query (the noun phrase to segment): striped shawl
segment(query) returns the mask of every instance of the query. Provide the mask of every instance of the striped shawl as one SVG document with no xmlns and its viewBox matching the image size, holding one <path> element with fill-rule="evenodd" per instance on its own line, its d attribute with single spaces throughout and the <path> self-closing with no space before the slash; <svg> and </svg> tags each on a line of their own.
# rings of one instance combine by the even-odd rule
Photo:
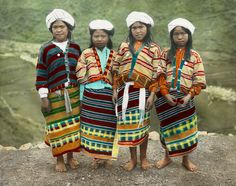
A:
<svg viewBox="0 0 236 186">
<path fill-rule="evenodd" d="M 160 48 L 157 44 L 153 43 L 151 43 L 150 47 L 146 46 L 141 50 L 137 58 L 136 64 L 135 64 L 133 72 L 130 78 L 128 78 L 128 75 L 130 71 L 131 67 L 132 59 L 132 55 L 130 51 L 129 52 L 128 44 L 127 42 L 123 42 L 120 46 L 118 53 L 116 57 L 113 62 L 113 70 L 114 78 L 117 80 L 113 86 L 114 90 L 115 89 L 119 87 L 126 82 L 130 81 L 134 81 L 135 82 L 135 86 L 141 88 L 146 88 L 152 91 L 156 92 L 158 84 L 157 83 L 158 60 L 160 59 L 161 52 Z"/>
<path fill-rule="evenodd" d="M 199 86 L 203 89 L 206 88 L 206 83 L 204 67 L 200 56 L 196 51 L 192 50 L 191 51 L 191 55 L 190 60 L 184 62 L 180 78 L 180 90 L 181 92 L 188 93 L 192 86 Z M 158 75 L 164 73 L 166 77 L 167 87 L 170 88 L 171 86 L 172 79 L 173 73 L 173 67 L 167 57 L 168 50 L 166 50 L 162 52 L 161 60 L 159 62 L 159 66 L 162 67 L 158 69 Z"/>
<path fill-rule="evenodd" d="M 116 55 L 116 53 L 114 50 L 110 50 L 110 52 L 107 63 L 104 73 L 102 73 L 101 63 L 100 62 L 99 57 L 97 53 L 95 48 L 88 48 L 83 51 L 78 61 L 78 63 L 76 69 L 76 75 L 78 80 L 81 84 L 85 84 L 94 82 L 100 80 L 102 80 L 111 85 L 112 85 L 112 76 L 111 72 L 113 64 L 112 62 Z"/>
</svg>

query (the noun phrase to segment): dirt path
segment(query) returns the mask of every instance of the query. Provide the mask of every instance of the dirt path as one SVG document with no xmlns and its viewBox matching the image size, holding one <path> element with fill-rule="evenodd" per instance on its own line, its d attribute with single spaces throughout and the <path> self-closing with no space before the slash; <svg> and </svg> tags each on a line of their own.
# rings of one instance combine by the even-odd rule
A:
<svg viewBox="0 0 236 186">
<path fill-rule="evenodd" d="M 12 151 L 0 150 L 0 185 L 9 186 L 20 185 L 24 186 L 53 185 L 71 186 L 80 185 L 101 185 L 105 186 L 110 185 L 164 185 L 172 186 L 171 185 L 203 186 L 207 185 L 211 186 L 220 185 L 224 186 L 225 185 L 236 185 L 236 136 L 231 137 L 223 135 L 215 135 L 213 136 L 200 136 L 198 149 L 191 155 L 194 162 L 199 165 L 199 171 L 196 173 L 191 173 L 187 171 L 181 166 L 181 162 L 179 158 L 175 158 L 173 163 L 166 168 L 161 170 L 158 170 L 154 168 L 144 172 L 138 167 L 133 171 L 131 173 L 123 171 L 123 169 L 119 166 L 128 159 L 128 148 L 120 148 L 120 155 L 118 161 L 114 162 L 112 171 L 109 171 L 101 168 L 95 171 L 91 169 L 90 162 L 91 159 L 81 154 L 76 155 L 76 158 L 80 160 L 80 164 L 81 168 L 77 170 L 70 170 L 66 173 L 58 173 L 54 171 L 54 161 L 50 154 L 50 148 L 23 150 Z M 159 141 L 149 141 L 148 154 L 151 161 L 154 162 L 164 156 Z"/>
</svg>

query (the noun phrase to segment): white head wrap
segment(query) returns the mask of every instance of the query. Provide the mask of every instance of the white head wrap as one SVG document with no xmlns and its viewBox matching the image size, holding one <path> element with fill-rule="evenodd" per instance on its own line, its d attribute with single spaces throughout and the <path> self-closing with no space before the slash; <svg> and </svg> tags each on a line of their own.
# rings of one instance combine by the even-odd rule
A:
<svg viewBox="0 0 236 186">
<path fill-rule="evenodd" d="M 194 25 L 192 23 L 186 19 L 182 18 L 178 18 L 173 20 L 168 24 L 168 28 L 169 34 L 175 27 L 179 26 L 183 27 L 189 30 L 190 30 L 191 34 L 193 34 L 195 29 Z"/>
<path fill-rule="evenodd" d="M 89 28 L 93 30 L 102 29 L 109 31 L 110 31 L 114 28 L 111 22 L 110 22 L 106 20 L 94 20 L 89 23 Z"/>
<path fill-rule="evenodd" d="M 143 12 L 140 12 L 134 11 L 132 12 L 127 16 L 126 21 L 128 27 L 129 27 L 136 22 L 140 22 L 151 25 L 152 27 L 154 26 L 154 22 L 152 18 L 147 14 Z"/>
<path fill-rule="evenodd" d="M 51 24 L 57 20 L 60 20 L 65 22 L 72 26 L 73 29 L 75 25 L 75 23 L 74 18 L 67 12 L 65 10 L 61 9 L 54 9 L 52 12 L 47 15 L 46 19 L 46 23 L 48 30 L 51 26 Z"/>
</svg>

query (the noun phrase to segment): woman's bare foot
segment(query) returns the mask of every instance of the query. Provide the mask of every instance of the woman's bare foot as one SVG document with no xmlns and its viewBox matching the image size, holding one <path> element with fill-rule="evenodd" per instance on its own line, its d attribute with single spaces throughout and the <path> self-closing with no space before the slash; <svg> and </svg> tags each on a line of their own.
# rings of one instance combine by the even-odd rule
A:
<svg viewBox="0 0 236 186">
<path fill-rule="evenodd" d="M 72 158 L 70 158 L 69 160 L 68 158 L 68 163 L 71 169 L 77 169 L 79 167 L 79 163 L 76 159 Z"/>
<path fill-rule="evenodd" d="M 76 169 L 79 167 L 79 163 L 74 157 L 73 159 L 73 154 L 74 153 L 70 152 L 68 153 L 67 154 L 67 162 L 71 169 Z"/>
<path fill-rule="evenodd" d="M 104 164 L 104 160 L 103 159 L 99 159 L 95 158 L 94 159 L 92 163 L 92 168 L 94 169 L 98 169 L 100 165 Z"/>
<path fill-rule="evenodd" d="M 197 170 L 197 166 L 191 162 L 188 158 L 184 159 L 183 157 L 182 165 L 188 170 L 192 172 L 196 172 Z"/>
<path fill-rule="evenodd" d="M 93 160 L 92 164 L 92 168 L 95 169 L 97 169 L 99 166 L 98 162 L 95 160 Z"/>
<path fill-rule="evenodd" d="M 147 170 L 152 167 L 152 165 L 146 158 L 141 161 L 141 166 L 142 170 Z"/>
<path fill-rule="evenodd" d="M 166 157 L 161 160 L 157 161 L 156 165 L 154 166 L 159 169 L 160 169 L 165 167 L 171 163 L 171 159 L 168 157 Z"/>
<path fill-rule="evenodd" d="M 104 165 L 106 169 L 110 170 L 112 167 L 112 161 L 110 160 L 105 160 L 104 164 L 106 165 Z"/>
<path fill-rule="evenodd" d="M 129 160 L 131 161 L 129 161 L 122 166 L 124 170 L 128 171 L 132 171 L 136 166 L 137 165 L 137 161 Z"/>
<path fill-rule="evenodd" d="M 55 169 L 57 172 L 66 172 L 67 170 L 65 165 L 63 156 L 59 156 L 58 158 L 57 156 L 57 161 Z"/>
</svg>

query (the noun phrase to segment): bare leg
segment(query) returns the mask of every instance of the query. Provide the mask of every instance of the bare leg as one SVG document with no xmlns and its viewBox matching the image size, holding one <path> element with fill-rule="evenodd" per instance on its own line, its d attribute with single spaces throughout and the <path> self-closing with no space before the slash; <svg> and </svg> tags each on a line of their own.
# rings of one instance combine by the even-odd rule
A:
<svg viewBox="0 0 236 186">
<path fill-rule="evenodd" d="M 112 167 L 112 161 L 110 160 L 105 160 L 104 165 L 105 163 L 105 168 L 107 169 L 111 169 Z"/>
<path fill-rule="evenodd" d="M 98 159 L 94 158 L 92 163 L 92 167 L 93 169 L 97 169 L 99 166 Z"/>
<path fill-rule="evenodd" d="M 57 157 L 57 161 L 55 169 L 57 172 L 66 172 L 67 170 L 65 165 L 63 156 L 62 155 Z"/>
<path fill-rule="evenodd" d="M 140 145 L 140 156 L 141 168 L 144 170 L 146 170 L 152 167 L 152 166 L 149 161 L 148 162 L 146 155 L 147 153 L 148 139 L 147 137 L 144 142 Z"/>
<path fill-rule="evenodd" d="M 105 160 L 97 158 L 94 158 L 92 164 L 93 169 L 98 169 L 100 165 L 104 164 L 105 162 Z"/>
<path fill-rule="evenodd" d="M 135 147 L 130 147 L 129 150 L 130 148 L 131 159 L 130 161 L 126 163 L 123 167 L 126 171 L 131 171 L 136 167 L 137 163 L 137 148 Z"/>
<path fill-rule="evenodd" d="M 165 157 L 161 160 L 157 161 L 156 165 L 155 166 L 159 169 L 163 168 L 170 164 L 171 162 L 171 160 L 169 156 L 167 151 L 165 151 Z"/>
<path fill-rule="evenodd" d="M 197 170 L 197 166 L 195 165 L 189 160 L 189 156 L 187 155 L 185 156 L 183 156 L 182 165 L 188 170 L 192 172 L 196 172 Z"/>
<path fill-rule="evenodd" d="M 71 169 L 76 169 L 80 166 L 79 165 L 78 161 L 74 158 L 73 159 L 73 154 L 74 153 L 71 152 L 67 153 L 67 161 Z"/>
</svg>

